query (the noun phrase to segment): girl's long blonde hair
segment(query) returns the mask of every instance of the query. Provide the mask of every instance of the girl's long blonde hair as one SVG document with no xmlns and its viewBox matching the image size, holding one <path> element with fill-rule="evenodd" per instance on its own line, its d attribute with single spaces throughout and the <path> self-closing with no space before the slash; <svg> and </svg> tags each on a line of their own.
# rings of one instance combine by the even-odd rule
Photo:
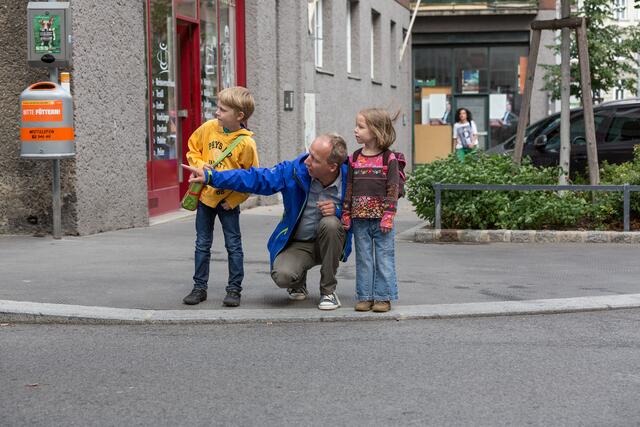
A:
<svg viewBox="0 0 640 427">
<path fill-rule="evenodd" d="M 367 125 L 374 135 L 378 145 L 382 149 L 387 149 L 395 142 L 396 134 L 393 123 L 397 118 L 399 114 L 399 111 L 394 114 L 393 117 L 385 109 L 377 108 L 366 108 L 357 113 L 363 117 Z"/>
</svg>

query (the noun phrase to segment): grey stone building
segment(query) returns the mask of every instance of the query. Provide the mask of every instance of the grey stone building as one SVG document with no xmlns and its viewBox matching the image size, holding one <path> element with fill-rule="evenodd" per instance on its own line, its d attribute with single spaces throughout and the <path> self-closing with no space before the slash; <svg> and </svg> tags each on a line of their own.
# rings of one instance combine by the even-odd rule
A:
<svg viewBox="0 0 640 427">
<path fill-rule="evenodd" d="M 73 65 L 69 68 L 74 106 L 76 158 L 61 160 L 62 184 L 62 225 L 64 234 L 83 235 L 122 228 L 146 226 L 151 217 L 178 210 L 180 197 L 187 185 L 179 167 L 185 154 L 188 135 L 215 112 L 217 91 L 227 86 L 244 85 L 254 93 L 257 108 L 248 125 L 256 134 L 261 165 L 269 166 L 302 153 L 314 135 L 334 130 L 344 135 L 354 150 L 353 129 L 357 110 L 376 105 L 400 112 L 396 125 L 398 137 L 396 148 L 405 152 L 411 161 L 411 45 L 400 62 L 399 52 L 410 21 L 408 0 L 140 0 L 114 3 L 112 7 L 98 8 L 94 1 L 70 0 L 73 17 Z M 5 153 L 0 159 L 0 234 L 49 234 L 51 230 L 52 161 L 21 159 L 19 94 L 30 84 L 47 79 L 47 73 L 26 65 L 27 36 L 26 31 L 27 1 L 14 1 L 0 5 L 0 43 L 6 56 L 0 65 L 0 112 L 5 118 L 0 125 L 0 145 Z"/>
</svg>

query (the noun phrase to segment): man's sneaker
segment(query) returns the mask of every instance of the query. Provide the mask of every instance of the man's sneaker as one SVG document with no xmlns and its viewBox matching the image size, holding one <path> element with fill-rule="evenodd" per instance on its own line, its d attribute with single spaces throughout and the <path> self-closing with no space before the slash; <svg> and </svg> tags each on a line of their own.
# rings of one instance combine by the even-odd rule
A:
<svg viewBox="0 0 640 427">
<path fill-rule="evenodd" d="M 196 305 L 203 301 L 207 300 L 207 291 L 204 289 L 194 288 L 189 295 L 188 295 L 183 299 L 183 303 L 189 305 Z"/>
<path fill-rule="evenodd" d="M 240 293 L 233 291 L 228 291 L 224 299 L 223 300 L 223 305 L 229 307 L 238 307 L 240 304 L 241 297 Z"/>
<path fill-rule="evenodd" d="M 332 310 L 336 309 L 341 306 L 340 302 L 336 294 L 334 293 L 328 295 L 322 295 L 318 308 L 321 310 Z"/>
<path fill-rule="evenodd" d="M 308 297 L 308 292 L 306 288 L 289 288 L 287 289 L 288 295 L 290 300 L 299 301 L 304 300 Z"/>
<path fill-rule="evenodd" d="M 391 305 L 390 301 L 376 301 L 373 306 L 372 309 L 373 312 L 387 312 L 391 309 Z"/>
</svg>

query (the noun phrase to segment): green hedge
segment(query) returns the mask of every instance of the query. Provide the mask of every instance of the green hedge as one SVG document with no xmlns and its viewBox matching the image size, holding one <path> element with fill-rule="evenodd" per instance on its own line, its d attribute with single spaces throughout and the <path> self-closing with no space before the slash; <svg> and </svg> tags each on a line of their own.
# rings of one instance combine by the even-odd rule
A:
<svg viewBox="0 0 640 427">
<path fill-rule="evenodd" d="M 480 229 L 621 229 L 622 213 L 623 193 L 589 193 L 538 191 L 444 191 L 442 193 L 442 228 Z M 406 179 L 407 198 L 414 206 L 419 217 L 433 223 L 435 216 L 433 183 L 482 184 L 532 184 L 557 185 L 558 172 L 556 168 L 543 168 L 534 166 L 525 158 L 520 166 L 515 166 L 509 156 L 478 153 L 465 156 L 465 161 L 461 162 L 453 155 L 416 168 Z M 640 185 L 640 150 L 636 150 L 634 161 L 618 165 L 604 165 L 601 171 L 601 184 L 629 184 Z M 632 193 L 632 218 L 640 213 L 640 194 Z M 583 177 L 575 182 L 586 183 Z"/>
</svg>

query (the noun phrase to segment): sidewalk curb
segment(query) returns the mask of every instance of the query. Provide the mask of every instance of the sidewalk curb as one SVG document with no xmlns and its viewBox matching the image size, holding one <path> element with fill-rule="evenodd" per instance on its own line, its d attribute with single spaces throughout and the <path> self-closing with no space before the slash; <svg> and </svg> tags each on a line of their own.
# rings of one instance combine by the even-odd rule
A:
<svg viewBox="0 0 640 427">
<path fill-rule="evenodd" d="M 246 309 L 224 310 L 144 310 L 55 304 L 0 300 L 0 321 L 17 323 L 112 324 L 206 324 L 297 323 L 350 321 L 441 319 L 522 315 L 552 314 L 621 309 L 640 308 L 640 294 L 518 301 L 421 305 L 397 305 L 388 313 L 355 312 L 349 307 L 329 312 L 306 309 Z"/>
<path fill-rule="evenodd" d="M 453 243 L 607 243 L 640 244 L 640 232 L 594 231 L 561 231 L 539 230 L 472 230 L 446 229 L 436 230 L 432 228 L 427 228 L 427 222 L 399 234 L 396 240 L 408 240 L 423 243 L 438 243 L 442 242 Z"/>
</svg>

